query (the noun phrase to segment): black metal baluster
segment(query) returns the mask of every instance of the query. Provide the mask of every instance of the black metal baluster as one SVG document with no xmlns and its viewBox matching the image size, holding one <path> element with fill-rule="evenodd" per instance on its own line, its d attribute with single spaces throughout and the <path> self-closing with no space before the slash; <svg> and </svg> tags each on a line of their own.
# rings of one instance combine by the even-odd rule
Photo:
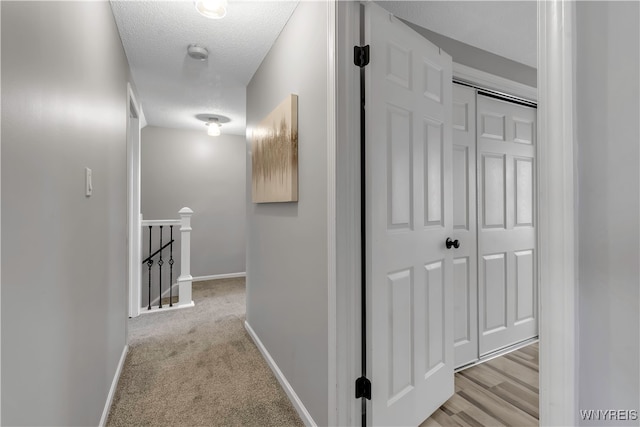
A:
<svg viewBox="0 0 640 427">
<path fill-rule="evenodd" d="M 172 307 L 172 296 L 173 274 L 173 266 L 174 262 L 173 257 L 173 225 L 170 225 L 170 257 L 169 261 L 170 269 L 170 302 L 169 306 Z"/>
<path fill-rule="evenodd" d="M 163 226 L 161 225 L 159 226 L 160 230 L 160 249 L 158 265 L 159 267 L 159 309 L 163 308 L 162 307 L 162 266 L 164 262 L 162 258 L 162 247 L 163 249 L 162 240 Z"/>
<path fill-rule="evenodd" d="M 152 251 L 151 253 L 152 247 L 152 226 L 149 226 L 149 254 L 150 256 L 147 262 L 148 270 L 148 277 L 149 275 L 148 282 L 148 310 L 151 310 L 151 271 L 153 263 L 153 262 L 151 258 Z"/>
</svg>

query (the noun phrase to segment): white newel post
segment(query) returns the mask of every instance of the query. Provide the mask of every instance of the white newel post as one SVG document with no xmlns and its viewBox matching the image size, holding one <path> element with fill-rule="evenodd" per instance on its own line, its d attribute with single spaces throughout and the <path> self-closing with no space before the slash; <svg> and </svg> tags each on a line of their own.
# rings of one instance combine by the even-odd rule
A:
<svg viewBox="0 0 640 427">
<path fill-rule="evenodd" d="M 193 279 L 190 272 L 190 250 L 191 222 L 191 216 L 193 215 L 193 211 L 189 207 L 184 207 L 179 212 L 181 220 L 181 273 L 178 279 L 179 293 L 179 305 L 192 305 L 192 281 Z"/>
</svg>

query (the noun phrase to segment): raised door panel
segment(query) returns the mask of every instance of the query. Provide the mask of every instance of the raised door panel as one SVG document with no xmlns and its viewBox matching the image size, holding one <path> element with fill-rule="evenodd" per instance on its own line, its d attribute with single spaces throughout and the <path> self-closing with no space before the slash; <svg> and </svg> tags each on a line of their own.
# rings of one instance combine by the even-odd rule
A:
<svg viewBox="0 0 640 427">
<path fill-rule="evenodd" d="M 482 228 L 497 228 L 504 229 L 506 226 L 506 210 L 507 206 L 506 179 L 507 168 L 506 167 L 506 155 L 488 154 L 482 153 L 481 162 L 482 177 L 481 175 L 482 188 L 480 194 L 482 209 Z"/>
<path fill-rule="evenodd" d="M 406 110 L 392 105 L 387 105 L 387 140 L 388 162 L 387 166 L 388 196 L 388 216 L 390 229 L 407 229 L 412 227 L 413 223 L 413 183 L 412 178 L 413 152 L 411 143 L 412 137 L 412 113 Z"/>
<path fill-rule="evenodd" d="M 472 321 L 470 313 L 470 295 L 471 291 L 470 286 L 469 261 L 467 257 L 454 259 L 454 316 L 455 320 L 454 331 L 454 343 L 456 346 L 465 345 L 471 341 L 471 330 L 475 323 L 472 326 Z"/>
<path fill-rule="evenodd" d="M 533 172 L 534 170 L 533 159 L 529 158 L 514 158 L 515 196 L 515 218 L 514 225 L 517 227 L 533 227 L 534 211 L 534 189 Z"/>
<path fill-rule="evenodd" d="M 531 248 L 531 250 L 515 251 L 515 277 L 516 303 L 515 322 L 518 324 L 529 321 L 535 320 L 535 316 L 537 303 L 537 295 L 535 283 L 535 274 L 534 269 L 535 265 L 534 252 Z"/>
<path fill-rule="evenodd" d="M 444 214 L 444 196 L 443 187 L 444 183 L 443 150 L 443 123 L 430 119 L 424 119 L 424 136 L 425 134 L 424 149 L 425 158 L 424 162 L 425 180 L 424 187 L 425 191 L 424 198 L 426 205 L 424 209 L 425 214 L 424 223 L 427 226 L 443 226 Z"/>
<path fill-rule="evenodd" d="M 459 230 L 469 230 L 469 224 L 470 213 L 469 198 L 469 148 L 465 146 L 454 145 L 453 152 L 453 167 L 454 171 L 453 178 L 453 195 L 454 213 L 453 217 L 454 225 L 454 229 Z"/>
<path fill-rule="evenodd" d="M 466 90 L 475 93 L 474 89 L 468 88 L 464 88 L 457 85 L 454 88 L 453 115 L 452 119 L 453 121 L 453 129 L 465 132 L 469 132 L 469 111 L 471 106 L 472 108 L 471 102 L 475 103 L 475 99 L 472 100 L 464 98 L 464 91 Z M 460 97 L 456 98 L 456 92 L 460 92 L 462 94 Z"/>
<path fill-rule="evenodd" d="M 481 333 L 484 336 L 494 333 L 507 327 L 507 265 L 505 252 L 499 254 L 485 255 L 482 259 L 481 265 L 483 288 L 481 294 L 481 299 L 484 310 Z"/>
<path fill-rule="evenodd" d="M 485 138 L 493 139 L 501 141 L 505 140 L 506 131 L 505 126 L 505 117 L 504 115 L 486 112 L 483 112 L 480 117 L 479 121 L 481 125 L 481 136 Z"/>
<path fill-rule="evenodd" d="M 534 121 L 529 120 L 525 119 L 513 118 L 514 142 L 523 144 L 532 145 L 534 140 Z"/>
<path fill-rule="evenodd" d="M 413 321 L 413 303 L 414 299 L 412 269 L 408 269 L 393 273 L 388 276 L 389 297 L 388 302 L 389 332 L 389 372 L 390 378 L 387 402 L 391 404 L 410 391 L 414 387 L 413 378 L 413 332 L 414 328 Z"/>
<path fill-rule="evenodd" d="M 405 89 L 411 89 L 412 78 L 412 52 L 409 50 L 390 41 L 387 45 L 386 77 L 388 80 Z"/>
<path fill-rule="evenodd" d="M 425 342 L 427 350 L 426 353 L 426 369 L 423 376 L 427 378 L 434 372 L 444 365 L 447 345 L 444 332 L 446 317 L 444 312 L 445 302 L 444 259 L 425 265 L 425 293 L 426 299 L 424 303 L 426 308 L 426 331 Z"/>
<path fill-rule="evenodd" d="M 423 61 L 424 90 L 423 95 L 438 103 L 443 103 L 443 71 L 442 67 L 427 61 Z"/>
</svg>

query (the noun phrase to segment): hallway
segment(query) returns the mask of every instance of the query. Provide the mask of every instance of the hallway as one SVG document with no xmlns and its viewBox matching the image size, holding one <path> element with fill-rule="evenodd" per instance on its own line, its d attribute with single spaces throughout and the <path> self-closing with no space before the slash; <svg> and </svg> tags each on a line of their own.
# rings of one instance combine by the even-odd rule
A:
<svg viewBox="0 0 640 427">
<path fill-rule="evenodd" d="M 301 426 L 302 422 L 256 347 L 244 329 L 245 309 L 245 278 L 195 282 L 193 290 L 196 305 L 193 309 L 179 310 L 129 319 L 130 347 L 106 425 L 113 426 L 152 425 L 157 426 L 232 425 Z M 538 343 L 526 347 L 457 373 L 455 377 L 456 394 L 421 426 L 538 426 Z"/>
<path fill-rule="evenodd" d="M 156 426 L 218 426 L 225 425 L 298 426 L 302 424 L 294 408 L 244 328 L 245 312 L 245 278 L 195 282 L 193 288 L 194 308 L 140 316 L 129 320 L 129 350 L 110 412 L 107 426 L 151 425 Z"/>
</svg>

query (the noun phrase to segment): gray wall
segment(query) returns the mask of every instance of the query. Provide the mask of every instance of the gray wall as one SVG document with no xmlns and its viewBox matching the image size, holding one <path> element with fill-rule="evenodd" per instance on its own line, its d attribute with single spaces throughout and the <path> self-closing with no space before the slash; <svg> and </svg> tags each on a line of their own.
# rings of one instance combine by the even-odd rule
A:
<svg viewBox="0 0 640 427">
<path fill-rule="evenodd" d="M 208 136 L 204 124 L 202 131 L 184 130 L 155 127 L 145 127 L 141 132 L 141 206 L 144 219 L 177 219 L 179 210 L 187 205 L 195 212 L 192 218 L 191 257 L 191 273 L 193 277 L 232 273 L 245 272 L 245 232 L 246 222 L 245 173 L 246 140 L 244 136 L 226 135 L 215 137 Z M 174 284 L 180 272 L 179 249 L 179 237 L 173 252 L 177 255 L 175 267 Z M 148 234 L 143 228 L 143 257 L 148 255 Z M 159 248 L 158 235 L 153 234 L 153 252 Z M 144 285 L 142 304 L 146 305 L 148 291 Z M 179 227 L 174 227 L 174 236 L 179 236 Z M 154 286 L 151 299 L 159 294 Z M 146 269 L 143 268 L 143 282 L 146 283 Z M 166 231 L 164 243 L 168 242 L 168 229 Z M 168 266 L 164 266 L 163 271 L 168 274 Z"/>
<path fill-rule="evenodd" d="M 263 61 L 247 88 L 247 133 L 289 94 L 298 94 L 299 166 L 299 203 L 252 204 L 251 199 L 251 152 L 247 158 L 247 319 L 318 425 L 326 425 L 328 421 L 328 388 L 327 247 L 327 162 L 326 157 L 327 85 L 327 12 L 325 2 L 300 2 L 278 39 Z"/>
<path fill-rule="evenodd" d="M 640 66 L 640 6 L 638 2 L 577 2 L 577 61 L 576 65 L 578 178 L 579 326 L 579 409 L 637 409 L 640 400 L 639 297 L 640 257 L 639 194 L 640 135 L 638 126 L 640 90 L 639 86 Z M 631 424 L 637 426 L 638 421 L 624 423 L 619 421 L 615 425 Z M 599 421 L 591 424 L 601 425 L 606 423 Z"/>
<path fill-rule="evenodd" d="M 452 56 L 454 62 L 533 87 L 537 87 L 537 70 L 529 66 L 472 46 L 448 37 L 403 20 L 407 25 Z"/>
<path fill-rule="evenodd" d="M 2 330 L 2 422 L 6 425 L 95 425 L 99 422 L 116 369 L 126 341 L 126 91 L 128 65 L 108 2 L 2 2 L 2 243 Z M 90 199 L 84 196 L 84 167 L 93 169 L 94 193 Z"/>
</svg>

